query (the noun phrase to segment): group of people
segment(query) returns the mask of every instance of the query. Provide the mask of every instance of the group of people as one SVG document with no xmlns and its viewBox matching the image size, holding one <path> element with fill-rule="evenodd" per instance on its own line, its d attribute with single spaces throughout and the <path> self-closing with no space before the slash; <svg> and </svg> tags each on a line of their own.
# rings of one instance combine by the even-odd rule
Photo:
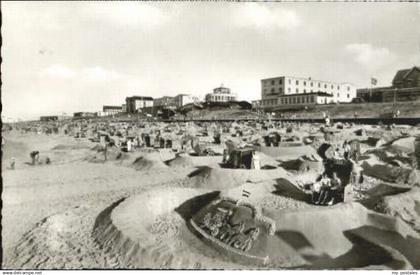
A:
<svg viewBox="0 0 420 275">
<path fill-rule="evenodd" d="M 341 196 L 343 193 L 344 187 L 340 179 L 334 171 L 332 178 L 325 173 L 321 175 L 320 179 L 314 183 L 313 188 L 312 199 L 312 203 L 318 205 L 332 205 L 338 202 L 343 199 Z"/>
<path fill-rule="evenodd" d="M 331 145 L 332 154 L 331 152 L 329 156 L 333 159 L 338 160 L 344 160 L 353 161 L 357 162 L 360 152 L 360 145 L 358 141 L 349 141 L 345 140 L 341 146 Z"/>
<path fill-rule="evenodd" d="M 324 165 L 325 169 L 323 173 L 315 182 L 312 186 L 312 203 L 318 205 L 331 205 L 344 200 L 344 188 L 349 183 L 357 181 L 357 177 L 360 176 L 358 181 L 363 180 L 363 175 L 356 172 L 355 168 L 360 154 L 360 144 L 356 141 L 350 141 L 345 140 L 341 146 L 330 145 L 329 153 L 325 154 Z"/>
</svg>

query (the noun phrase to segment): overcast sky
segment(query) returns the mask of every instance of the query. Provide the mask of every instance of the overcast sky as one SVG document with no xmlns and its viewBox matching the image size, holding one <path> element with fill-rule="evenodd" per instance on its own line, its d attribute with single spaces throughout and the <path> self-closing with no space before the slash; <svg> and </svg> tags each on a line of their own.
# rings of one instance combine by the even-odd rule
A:
<svg viewBox="0 0 420 275">
<path fill-rule="evenodd" d="M 368 87 L 371 75 L 379 80 L 378 85 L 389 85 L 396 70 L 420 64 L 420 5 L 416 3 L 295 3 L 159 2 L 2 2 L 3 25 L 2 29 L 3 45 L 2 50 L 2 100 L 4 117 L 30 119 L 43 115 L 80 111 L 98 111 L 105 105 L 121 105 L 127 96 L 140 95 L 156 97 L 186 93 L 202 96 L 222 83 L 245 100 L 260 99 L 260 79 L 284 75 L 351 83 L 359 87 Z"/>
</svg>

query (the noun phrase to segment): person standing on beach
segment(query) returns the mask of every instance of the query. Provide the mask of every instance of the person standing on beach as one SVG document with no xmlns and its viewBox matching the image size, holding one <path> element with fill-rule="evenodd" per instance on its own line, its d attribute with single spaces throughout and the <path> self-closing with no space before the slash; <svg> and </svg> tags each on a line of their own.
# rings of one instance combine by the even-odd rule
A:
<svg viewBox="0 0 420 275">
<path fill-rule="evenodd" d="M 325 118 L 325 126 L 328 127 L 330 126 L 330 118 L 331 117 L 327 116 Z"/>
<path fill-rule="evenodd" d="M 31 163 L 33 165 L 35 165 L 35 162 L 38 162 L 39 158 L 39 151 L 33 151 L 30 153 Z"/>
<path fill-rule="evenodd" d="M 13 157 L 11 158 L 10 169 L 13 170 L 15 169 L 15 158 Z"/>
<path fill-rule="evenodd" d="M 104 150 L 104 160 L 107 161 L 107 151 L 108 145 L 109 144 L 105 143 Z"/>
</svg>

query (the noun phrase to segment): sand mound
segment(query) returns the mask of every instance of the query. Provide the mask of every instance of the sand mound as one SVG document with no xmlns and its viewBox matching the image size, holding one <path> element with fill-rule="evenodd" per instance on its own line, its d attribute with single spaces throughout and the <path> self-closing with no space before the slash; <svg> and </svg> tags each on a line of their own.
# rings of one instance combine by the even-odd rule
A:
<svg viewBox="0 0 420 275">
<path fill-rule="evenodd" d="M 406 167 L 410 167 L 412 163 L 412 159 L 411 158 L 407 156 L 403 156 L 402 154 L 394 154 L 389 151 L 381 149 L 374 149 L 376 150 L 371 150 L 367 153 L 372 154 L 375 156 L 381 161 L 394 166 Z M 394 152 L 396 151 L 394 150 L 390 150 Z"/>
<path fill-rule="evenodd" d="M 411 188 L 410 186 L 404 185 L 385 183 L 379 183 L 379 184 L 370 189 L 366 191 L 366 194 L 370 197 L 381 197 L 394 195 L 406 192 L 410 190 Z"/>
<path fill-rule="evenodd" d="M 64 144 L 60 144 L 55 146 L 50 150 L 75 150 L 86 149 L 90 149 L 90 146 L 86 144 L 76 144 L 70 145 Z M 92 150 L 94 149 L 92 148 L 91 148 Z"/>
<path fill-rule="evenodd" d="M 193 209 L 203 207 L 199 203 L 183 205 L 197 196 L 203 198 L 205 203 L 218 194 L 212 195 L 208 198 L 197 190 L 181 188 L 158 189 L 118 201 L 103 211 L 96 219 L 93 235 L 96 241 L 104 249 L 109 250 L 114 254 L 119 255 L 120 263 L 145 268 L 169 268 L 173 269 L 186 268 L 200 268 L 199 257 L 184 256 L 183 249 L 178 247 L 179 240 L 183 230 L 187 231 L 183 215 L 190 216 L 194 213 L 187 213 Z"/>
<path fill-rule="evenodd" d="M 55 214 L 45 218 L 36 224 L 31 230 L 24 234 L 22 238 L 18 243 L 14 251 L 15 255 L 12 265 L 17 267 L 35 269 L 57 269 L 82 268 L 83 259 L 91 258 L 89 249 L 94 246 L 93 241 L 83 233 L 91 229 L 91 223 L 85 213 L 89 210 L 85 207 L 76 207 L 63 212 Z M 89 268 L 95 268 L 95 262 Z"/>
<path fill-rule="evenodd" d="M 261 152 L 256 152 L 256 155 L 259 157 L 260 161 L 261 169 L 274 169 L 278 167 L 278 162 L 272 157 Z"/>
<path fill-rule="evenodd" d="M 282 162 L 280 166 L 287 170 L 293 170 L 298 172 L 315 171 L 321 171 L 323 170 L 323 166 L 322 162 L 314 158 L 307 157 L 306 155 L 295 160 L 291 160 L 283 162 Z"/>
<path fill-rule="evenodd" d="M 97 145 L 90 149 L 94 152 L 94 153 L 87 157 L 87 161 L 94 163 L 104 163 L 105 161 L 105 156 L 104 147 L 100 145 Z M 127 159 L 128 157 L 126 153 L 120 151 L 117 147 L 111 147 L 107 149 L 106 155 L 107 161 L 122 161 Z"/>
<path fill-rule="evenodd" d="M 347 268 L 381 264 L 389 266 L 396 263 L 390 252 L 395 250 L 395 254 L 403 255 L 404 259 L 411 263 L 415 267 L 419 267 L 420 252 L 415 252 L 415 246 L 410 247 L 397 244 L 399 240 L 413 240 L 420 243 L 419 235 L 399 219 L 379 214 L 369 210 L 357 203 L 337 205 L 333 207 L 292 211 L 274 211 L 266 210 L 266 214 L 276 221 L 276 236 L 294 248 L 308 263 L 312 268 Z M 377 232 L 377 236 L 366 234 L 365 229 Z M 393 268 L 410 268 L 410 265 L 401 265 Z M 417 255 L 417 260 L 413 255 Z"/>
<path fill-rule="evenodd" d="M 383 212 L 394 217 L 399 217 L 407 223 L 413 227 L 413 229 L 420 233 L 420 188 L 417 187 L 407 192 L 392 196 L 388 196 L 384 197 L 381 203 L 382 208 Z"/>
<path fill-rule="evenodd" d="M 414 152 L 415 148 L 414 147 L 415 137 L 409 137 L 405 138 L 401 138 L 394 141 L 392 143 L 390 147 L 394 150 L 398 152 L 402 152 L 407 153 L 409 154 Z"/>
<path fill-rule="evenodd" d="M 20 142 L 16 142 L 8 139 L 2 147 L 3 159 L 7 159 L 13 157 L 28 157 L 27 153 L 28 153 L 30 149 L 24 143 Z"/>
<path fill-rule="evenodd" d="M 229 188 L 241 185 L 247 182 L 255 182 L 253 183 L 279 178 L 284 176 L 288 173 L 282 168 L 269 170 L 259 170 L 237 169 L 233 169 L 213 168 L 206 166 L 199 168 L 193 172 L 188 175 L 188 179 L 185 181 L 185 185 L 193 187 L 213 189 L 222 189 Z"/>
<path fill-rule="evenodd" d="M 363 169 L 363 173 L 368 176 L 380 179 L 387 182 L 392 183 L 404 184 L 413 185 L 419 184 L 420 179 L 419 179 L 417 171 L 413 169 L 409 169 L 401 167 L 395 166 L 385 165 L 379 164 L 371 165 L 365 161 L 361 166 Z"/>
<path fill-rule="evenodd" d="M 284 161 L 289 160 L 293 160 L 305 155 L 315 155 L 316 151 L 311 146 L 307 145 L 302 145 L 304 146 L 293 146 L 281 147 L 283 146 L 277 147 L 269 147 L 261 146 L 256 148 L 256 150 L 261 152 L 271 157 L 276 160 L 282 160 Z"/>
<path fill-rule="evenodd" d="M 132 165 L 136 170 L 147 171 L 151 171 L 151 169 L 166 169 L 168 168 L 161 159 L 159 153 L 154 152 L 152 153 L 146 154 L 142 156 L 137 157 L 134 161 Z"/>
<path fill-rule="evenodd" d="M 194 165 L 194 164 L 191 157 L 185 154 L 177 154 L 175 158 L 168 161 L 166 163 L 168 166 L 178 168 L 184 168 L 193 167 Z"/>
</svg>

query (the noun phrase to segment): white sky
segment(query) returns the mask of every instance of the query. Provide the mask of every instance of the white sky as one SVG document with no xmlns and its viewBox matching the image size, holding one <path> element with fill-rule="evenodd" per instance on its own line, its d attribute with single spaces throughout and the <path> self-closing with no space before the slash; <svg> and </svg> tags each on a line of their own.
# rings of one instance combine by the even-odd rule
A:
<svg viewBox="0 0 420 275">
<path fill-rule="evenodd" d="M 222 83 L 245 100 L 260 99 L 260 79 L 284 75 L 297 76 L 341 82 L 350 82 L 359 87 L 368 87 L 371 75 L 379 80 L 378 85 L 389 85 L 396 70 L 420 65 L 420 4 L 414 3 L 290 3 L 162 2 L 158 3 L 144 2 L 2 2 L 3 24 L 2 28 L 3 46 L 1 50 L 2 58 L 2 91 L 3 117 L 31 119 L 42 115 L 68 113 L 79 111 L 98 111 L 105 105 L 121 105 L 127 96 L 140 95 L 156 97 L 186 93 L 202 96 Z"/>
</svg>

